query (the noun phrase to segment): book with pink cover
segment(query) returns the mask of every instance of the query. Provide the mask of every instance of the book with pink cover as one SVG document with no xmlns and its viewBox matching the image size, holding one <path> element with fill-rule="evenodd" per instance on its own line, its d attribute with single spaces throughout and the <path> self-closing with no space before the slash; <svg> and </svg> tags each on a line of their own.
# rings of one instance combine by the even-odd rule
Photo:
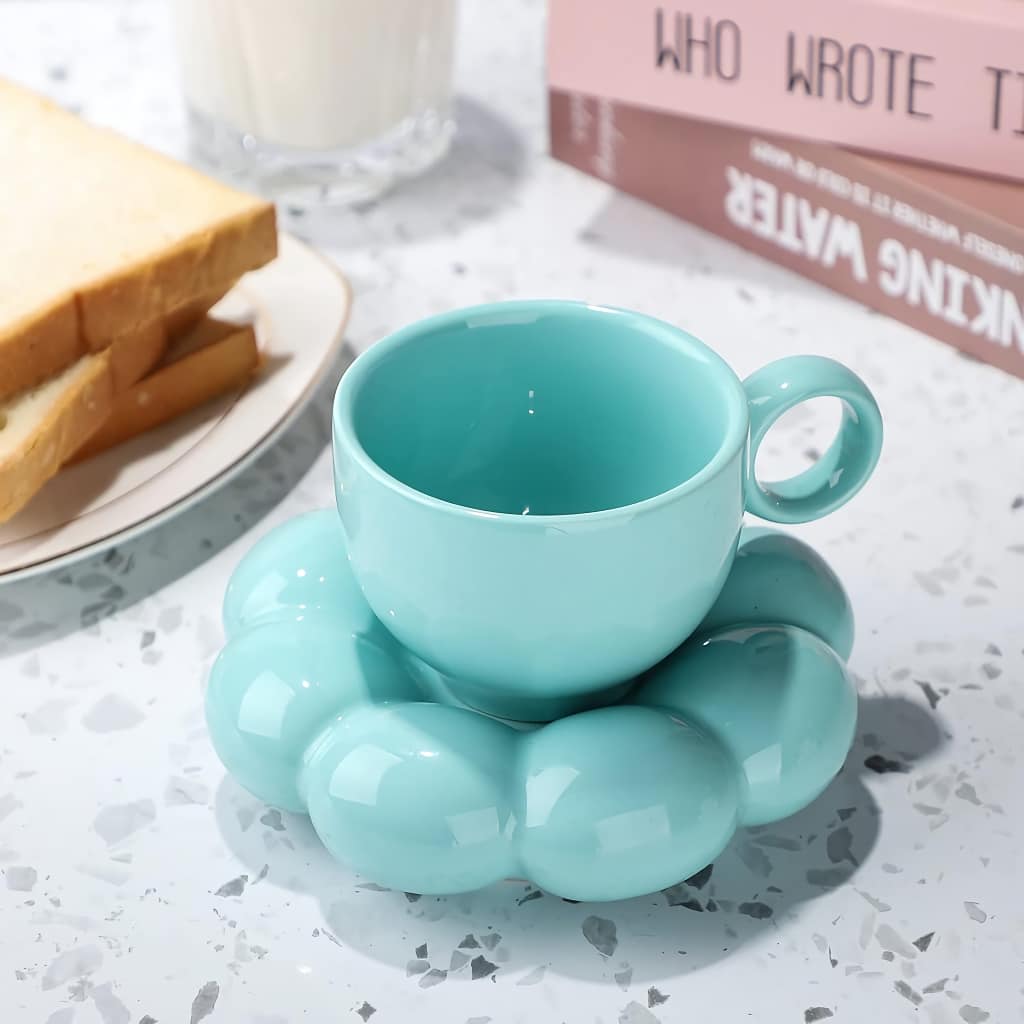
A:
<svg viewBox="0 0 1024 1024">
<path fill-rule="evenodd" d="M 633 106 L 785 135 L 811 139 L 1024 181 L 1024 4 L 1018 0 L 761 0 L 693 0 L 678 4 L 640 0 L 549 0 L 548 82 L 554 89 L 618 101 Z"/>
<path fill-rule="evenodd" d="M 1024 377 L 1024 187 L 1002 181 L 866 155 L 831 146 L 720 125 L 552 89 L 550 97 L 551 154 L 718 235 L 1016 375 Z"/>
</svg>

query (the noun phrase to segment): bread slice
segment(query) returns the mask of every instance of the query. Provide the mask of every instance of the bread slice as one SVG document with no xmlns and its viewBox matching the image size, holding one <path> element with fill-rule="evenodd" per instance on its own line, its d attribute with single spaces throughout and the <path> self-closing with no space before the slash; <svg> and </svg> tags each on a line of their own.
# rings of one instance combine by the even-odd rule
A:
<svg viewBox="0 0 1024 1024">
<path fill-rule="evenodd" d="M 133 384 L 159 360 L 166 348 L 167 338 L 162 322 L 133 335 L 126 335 L 101 352 L 86 355 L 43 384 L 5 403 L 0 403 L 0 522 L 4 522 L 18 512 L 68 458 L 109 417 L 116 395 Z"/>
<path fill-rule="evenodd" d="M 171 344 L 163 360 L 155 371 L 115 398 L 110 416 L 73 456 L 71 462 L 81 461 L 167 422 L 245 383 L 259 363 L 259 354 L 253 328 L 207 318 L 187 334 Z"/>
<path fill-rule="evenodd" d="M 0 399 L 28 389 L 90 352 L 98 352 L 203 294 L 272 259 L 277 252 L 273 205 L 227 187 L 183 165 L 106 130 L 88 124 L 37 95 L 0 79 L 0 290 Z"/>
<path fill-rule="evenodd" d="M 191 328 L 183 339 L 203 331 L 195 323 L 227 290 L 226 285 L 192 300 L 169 316 L 118 338 L 102 352 L 86 355 L 40 385 L 7 401 L 0 401 L 0 523 L 11 517 L 57 470 L 73 452 L 109 418 L 119 398 L 152 370 L 168 353 L 170 334 Z"/>
</svg>

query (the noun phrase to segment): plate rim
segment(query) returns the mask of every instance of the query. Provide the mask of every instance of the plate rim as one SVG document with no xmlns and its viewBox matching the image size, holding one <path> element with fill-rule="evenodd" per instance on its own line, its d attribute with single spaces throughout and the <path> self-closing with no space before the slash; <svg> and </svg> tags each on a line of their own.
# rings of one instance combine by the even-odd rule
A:
<svg viewBox="0 0 1024 1024">
<path fill-rule="evenodd" d="M 281 232 L 280 237 L 304 250 L 322 264 L 338 282 L 345 300 L 341 320 L 316 371 L 295 401 L 273 427 L 223 470 L 161 509 L 123 528 L 59 554 L 6 571 L 0 571 L 0 587 L 59 570 L 116 545 L 129 542 L 185 512 L 241 473 L 279 440 L 307 408 L 312 394 L 322 381 L 324 373 L 344 346 L 345 333 L 350 319 L 354 296 L 351 283 L 333 261 L 311 245 L 288 232 Z"/>
</svg>

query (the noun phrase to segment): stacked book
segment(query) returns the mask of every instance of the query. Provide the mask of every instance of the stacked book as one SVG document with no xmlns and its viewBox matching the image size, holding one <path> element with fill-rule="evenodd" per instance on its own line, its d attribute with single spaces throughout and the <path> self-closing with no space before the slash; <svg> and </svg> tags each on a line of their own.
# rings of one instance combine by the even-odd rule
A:
<svg viewBox="0 0 1024 1024">
<path fill-rule="evenodd" d="M 738 244 L 1019 376 L 1024 376 L 1024 5 L 1016 0 L 837 0 L 813 4 L 800 0 L 736 0 L 725 7 L 710 0 L 675 5 L 644 0 L 550 0 L 548 57 L 553 155 Z"/>
</svg>

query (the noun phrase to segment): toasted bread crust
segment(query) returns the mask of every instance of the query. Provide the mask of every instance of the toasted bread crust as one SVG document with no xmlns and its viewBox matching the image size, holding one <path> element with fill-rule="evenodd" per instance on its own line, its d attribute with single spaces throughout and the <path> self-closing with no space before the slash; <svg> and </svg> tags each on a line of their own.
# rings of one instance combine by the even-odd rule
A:
<svg viewBox="0 0 1024 1024">
<path fill-rule="evenodd" d="M 104 129 L 87 124 L 45 99 L 0 78 L 0 149 L 18 154 L 0 170 L 0 191 L 19 197 L 0 209 L 0 269 L 7 285 L 0 302 L 0 400 L 37 386 L 89 352 L 97 352 L 272 259 L 278 250 L 273 205 L 237 191 Z"/>
<path fill-rule="evenodd" d="M 41 420 L 24 443 L 0 458 L 0 522 L 7 520 L 23 507 L 69 458 L 109 417 L 117 395 L 132 385 L 158 362 L 167 346 L 167 332 L 161 322 L 135 334 L 122 337 L 102 352 L 84 357 L 89 362 L 48 407 Z"/>
<path fill-rule="evenodd" d="M 165 423 L 244 383 L 259 364 L 259 354 L 252 326 L 240 326 L 207 318 L 200 325 L 202 345 L 180 358 L 160 366 L 155 371 L 115 398 L 111 414 L 69 461 L 76 462 L 92 456 Z"/>
</svg>

